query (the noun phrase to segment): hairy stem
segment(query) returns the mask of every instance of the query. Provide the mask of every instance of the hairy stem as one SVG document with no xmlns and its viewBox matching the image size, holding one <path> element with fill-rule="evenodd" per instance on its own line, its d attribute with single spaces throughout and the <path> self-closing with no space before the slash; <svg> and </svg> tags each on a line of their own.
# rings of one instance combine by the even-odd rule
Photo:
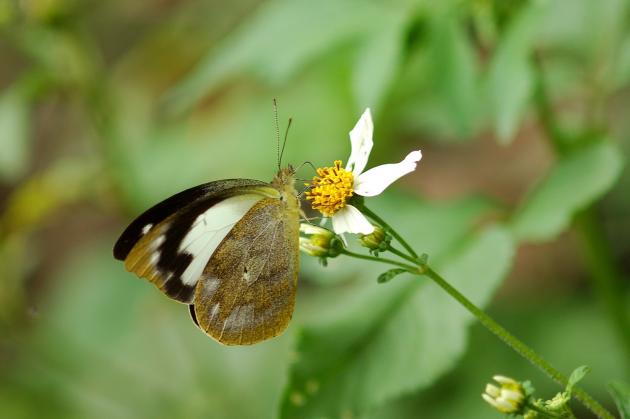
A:
<svg viewBox="0 0 630 419">
<path fill-rule="evenodd" d="M 431 268 L 427 266 L 424 275 L 430 278 L 439 286 L 477 318 L 480 323 L 507 345 L 533 365 L 537 367 L 544 372 L 551 378 L 563 386 L 567 385 L 568 379 L 548 362 L 533 350 L 509 332 L 483 311 L 475 305 L 451 285 L 442 277 Z M 578 400 L 579 400 L 590 410 L 600 418 L 609 419 L 614 419 L 614 416 L 610 413 L 587 393 L 580 388 L 574 387 L 573 392 Z"/>
</svg>

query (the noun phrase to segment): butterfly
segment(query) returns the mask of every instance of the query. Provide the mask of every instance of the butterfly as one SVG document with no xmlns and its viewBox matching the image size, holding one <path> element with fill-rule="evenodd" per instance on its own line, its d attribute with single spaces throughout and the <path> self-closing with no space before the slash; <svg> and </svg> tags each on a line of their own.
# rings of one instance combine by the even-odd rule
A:
<svg viewBox="0 0 630 419">
<path fill-rule="evenodd" d="M 123 261 L 127 270 L 151 282 L 169 297 L 188 305 L 192 319 L 199 328 L 219 342 L 226 345 L 249 345 L 277 336 L 287 328 L 294 309 L 299 265 L 299 231 L 300 207 L 298 195 L 294 187 L 295 170 L 290 166 L 279 170 L 270 183 L 248 179 L 232 179 L 209 182 L 178 193 L 152 207 L 139 216 L 126 228 L 114 246 L 113 253 L 116 259 Z"/>
</svg>

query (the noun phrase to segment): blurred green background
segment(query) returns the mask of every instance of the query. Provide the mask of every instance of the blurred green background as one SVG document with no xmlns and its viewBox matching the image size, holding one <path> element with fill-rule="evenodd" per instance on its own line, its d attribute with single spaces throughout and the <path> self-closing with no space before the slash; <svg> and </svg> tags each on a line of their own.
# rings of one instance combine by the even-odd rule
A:
<svg viewBox="0 0 630 419">
<path fill-rule="evenodd" d="M 495 339 L 437 287 L 427 281 L 402 277 L 382 286 L 375 283 L 382 267 L 338 258 L 325 268 L 303 256 L 296 315 L 284 336 L 250 347 L 222 347 L 197 330 L 184 307 L 164 297 L 156 288 L 126 272 L 111 252 L 114 241 L 130 221 L 144 209 L 179 190 L 214 179 L 238 177 L 270 180 L 274 173 L 276 148 L 271 98 L 278 98 L 281 124 L 294 117 L 284 160 L 296 165 L 308 159 L 318 167 L 349 156 L 348 133 L 365 107 L 371 107 L 375 118 L 375 146 L 368 167 L 399 160 L 412 149 L 422 149 L 424 157 L 418 169 L 368 204 L 403 233 L 457 287 L 565 373 L 584 363 L 593 368 L 582 386 L 613 410 L 605 385 L 612 379 L 630 381 L 629 283 L 630 263 L 630 174 L 623 166 L 630 149 L 630 0 L 501 1 L 237 0 L 233 2 L 176 0 L 112 1 L 70 0 L 0 0 L 0 417 L 7 418 L 481 418 L 500 417 L 479 396 L 494 373 L 532 380 L 540 397 L 549 398 L 561 389 Z M 313 171 L 305 166 L 299 175 L 309 179 Z M 576 404 L 577 416 L 590 417 Z"/>
</svg>

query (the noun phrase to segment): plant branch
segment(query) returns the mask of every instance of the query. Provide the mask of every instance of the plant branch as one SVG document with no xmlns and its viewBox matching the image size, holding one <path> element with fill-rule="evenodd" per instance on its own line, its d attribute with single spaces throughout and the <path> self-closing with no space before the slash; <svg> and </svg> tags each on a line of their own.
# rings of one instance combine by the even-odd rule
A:
<svg viewBox="0 0 630 419">
<path fill-rule="evenodd" d="M 478 319 L 480 323 L 507 345 L 533 365 L 537 367 L 544 372 L 555 381 L 565 387 L 568 383 L 568 379 L 548 362 L 529 347 L 509 332 L 483 311 L 475 305 L 431 268 L 427 266 L 424 275 L 430 278 L 439 286 L 463 306 Z M 614 416 L 610 413 L 587 393 L 580 388 L 574 387 L 573 392 L 578 400 L 579 400 L 590 410 L 600 418 L 607 419 L 614 419 Z"/>
<path fill-rule="evenodd" d="M 416 275 L 428 277 L 471 313 L 479 322 L 504 343 L 532 364 L 544 372 L 552 379 L 565 387 L 568 383 L 568 379 L 548 362 L 529 347 L 509 332 L 468 299 L 423 261 L 413 258 L 394 248 L 387 249 L 397 255 L 415 264 L 414 266 L 390 259 L 360 254 L 345 249 L 340 253 L 356 258 L 399 266 Z M 605 419 L 615 419 L 610 413 L 587 393 L 578 387 L 574 387 L 573 391 L 577 399 L 600 418 Z"/>
<path fill-rule="evenodd" d="M 361 254 L 350 251 L 344 248 L 340 253 L 348 256 L 353 257 L 360 259 L 368 260 L 376 262 L 385 263 L 401 267 L 407 270 L 411 273 L 419 274 L 418 267 L 410 265 L 391 259 L 384 258 L 380 257 L 365 255 Z"/>
<path fill-rule="evenodd" d="M 352 257 L 399 266 L 416 275 L 428 277 L 472 314 L 482 325 L 530 363 L 544 372 L 553 380 L 565 387 L 568 383 L 568 378 L 556 369 L 548 362 L 528 346 L 513 335 L 462 294 L 427 264 L 425 260 L 420 259 L 403 238 L 385 222 L 373 213 L 367 212 L 367 215 L 376 221 L 394 237 L 409 250 L 409 255 L 389 245 L 387 250 L 404 259 L 414 264 L 414 266 L 390 259 L 360 254 L 344 249 L 342 253 Z M 574 387 L 573 393 L 586 407 L 602 419 L 614 419 L 613 415 L 581 388 Z M 363 211 L 370 211 L 363 207 Z"/>
</svg>

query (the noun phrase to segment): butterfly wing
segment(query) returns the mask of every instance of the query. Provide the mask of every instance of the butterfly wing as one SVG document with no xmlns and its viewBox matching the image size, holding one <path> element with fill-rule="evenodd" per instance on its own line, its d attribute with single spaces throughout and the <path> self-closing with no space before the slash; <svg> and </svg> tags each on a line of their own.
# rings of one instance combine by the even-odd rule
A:
<svg viewBox="0 0 630 419">
<path fill-rule="evenodd" d="M 115 258 L 124 261 L 127 270 L 152 282 L 167 295 L 181 302 L 188 303 L 192 302 L 196 284 L 215 249 L 238 221 L 259 201 L 267 196 L 277 196 L 277 191 L 264 182 L 246 179 L 232 179 L 212 182 L 188 189 L 165 200 L 146 211 L 130 224 L 115 244 L 114 249 Z"/>
<path fill-rule="evenodd" d="M 227 345 L 239 345 L 252 344 L 276 336 L 285 330 L 292 316 L 295 300 L 299 262 L 299 216 L 297 201 L 292 205 L 277 199 L 263 199 L 255 204 L 228 234 L 212 256 L 196 288 L 191 314 L 199 327 L 216 340 Z"/>
</svg>

